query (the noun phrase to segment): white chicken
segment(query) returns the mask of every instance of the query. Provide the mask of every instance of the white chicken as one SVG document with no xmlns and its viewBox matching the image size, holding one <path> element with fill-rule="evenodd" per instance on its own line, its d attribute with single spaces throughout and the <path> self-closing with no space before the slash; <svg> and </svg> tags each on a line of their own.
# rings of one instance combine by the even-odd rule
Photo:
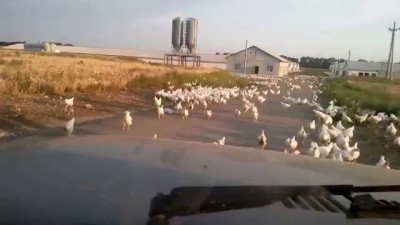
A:
<svg viewBox="0 0 400 225">
<path fill-rule="evenodd" d="M 266 98 L 262 96 L 258 96 L 257 99 L 260 103 L 264 103 L 266 99 Z"/>
<path fill-rule="evenodd" d="M 307 151 L 307 154 L 316 158 L 319 158 L 320 157 L 320 153 L 318 149 L 318 144 L 315 142 L 311 142 L 310 147 Z"/>
<path fill-rule="evenodd" d="M 189 113 L 189 111 L 185 106 L 184 109 L 182 113 L 183 115 L 182 120 L 187 119 L 188 119 Z"/>
<path fill-rule="evenodd" d="M 344 162 L 342 161 L 344 161 L 343 158 L 342 153 L 339 153 L 336 157 L 336 161 Z"/>
<path fill-rule="evenodd" d="M 225 137 L 221 137 L 223 138 L 217 141 L 213 142 L 213 144 L 221 145 L 225 145 Z"/>
<path fill-rule="evenodd" d="M 375 125 L 382 121 L 382 117 L 381 117 L 377 115 L 378 116 L 370 115 L 372 116 L 368 117 L 368 121 L 369 121 L 373 124 Z"/>
<path fill-rule="evenodd" d="M 354 162 L 359 158 L 360 154 L 360 152 L 358 148 L 358 143 L 355 143 L 354 146 L 350 147 L 348 144 L 345 146 L 344 151 L 346 151 L 350 154 L 350 158 L 349 156 L 348 161 L 350 161 Z"/>
<path fill-rule="evenodd" d="M 295 138 L 295 136 L 291 137 L 293 138 L 287 138 L 285 144 L 286 142 L 286 146 L 290 153 L 291 152 L 293 151 L 296 150 L 298 144 Z"/>
<path fill-rule="evenodd" d="M 332 149 L 333 145 L 332 141 L 331 143 L 328 144 L 330 145 L 324 146 L 318 146 L 318 150 L 320 153 L 320 158 L 326 158 L 330 153 Z"/>
<path fill-rule="evenodd" d="M 124 114 L 123 121 L 123 125 L 122 130 L 130 130 L 130 128 L 132 124 L 132 118 L 129 111 L 125 111 Z"/>
<path fill-rule="evenodd" d="M 301 141 L 302 139 L 302 143 L 304 146 L 304 141 L 307 139 L 308 135 L 304 129 L 304 127 L 303 125 L 299 131 L 298 130 L 297 136 Z"/>
<path fill-rule="evenodd" d="M 203 101 L 202 104 L 204 109 L 206 109 L 208 105 L 207 102 L 208 101 Z"/>
<path fill-rule="evenodd" d="M 323 128 L 323 130 L 322 128 L 318 136 L 320 142 L 325 143 L 329 143 L 331 140 L 331 136 L 326 129 Z"/>
<path fill-rule="evenodd" d="M 256 110 L 253 114 L 253 122 L 256 123 L 258 119 L 259 114 L 258 113 Z"/>
<path fill-rule="evenodd" d="M 66 105 L 66 107 L 72 107 L 74 103 L 74 97 L 67 99 L 64 100 Z"/>
<path fill-rule="evenodd" d="M 208 120 L 211 118 L 212 114 L 212 110 L 211 109 L 207 109 L 206 111 L 206 115 Z"/>
<path fill-rule="evenodd" d="M 235 110 L 235 115 L 236 117 L 240 117 L 241 115 L 241 111 L 238 109 Z"/>
<path fill-rule="evenodd" d="M 368 114 L 365 114 L 361 115 L 355 115 L 355 119 L 359 124 L 363 124 L 367 119 L 368 118 Z"/>
<path fill-rule="evenodd" d="M 265 135 L 264 130 L 262 130 L 260 136 L 259 134 L 258 139 L 259 145 L 260 145 L 262 150 L 264 149 L 267 144 L 267 137 Z"/>
<path fill-rule="evenodd" d="M 343 111 L 342 116 L 341 120 L 344 122 L 351 123 L 353 122 L 350 117 L 348 117 Z"/>
<path fill-rule="evenodd" d="M 72 136 L 71 135 L 74 129 L 74 126 L 75 118 L 73 118 L 67 122 L 64 126 L 64 130 L 66 131 L 68 136 Z"/>
<path fill-rule="evenodd" d="M 386 156 L 382 155 L 381 154 L 380 159 L 376 165 L 378 167 L 387 168 L 385 169 L 390 169 L 390 167 L 389 162 L 385 160 L 385 157 Z"/>
<path fill-rule="evenodd" d="M 335 128 L 341 131 L 344 131 L 346 128 L 342 125 L 341 121 L 338 121 L 335 126 Z"/>
<path fill-rule="evenodd" d="M 354 131 L 355 127 L 353 126 L 351 127 L 350 127 L 344 130 L 343 133 L 345 135 L 349 137 L 349 138 L 353 138 L 354 136 Z"/>
<path fill-rule="evenodd" d="M 157 98 L 157 96 L 154 96 L 154 105 L 157 107 L 161 106 L 162 102 L 162 98 L 160 97 L 161 98 Z"/>
<path fill-rule="evenodd" d="M 392 121 L 396 122 L 400 120 L 399 119 L 396 115 L 392 114 L 391 113 L 389 117 Z"/>
<path fill-rule="evenodd" d="M 252 108 L 251 107 L 252 111 L 253 115 L 254 113 L 258 113 L 258 109 L 254 104 Z"/>
<path fill-rule="evenodd" d="M 164 109 L 162 104 L 161 106 L 157 107 L 157 114 L 159 119 L 164 116 Z"/>
<path fill-rule="evenodd" d="M 398 137 L 396 137 L 393 142 L 393 144 L 397 146 L 398 147 L 400 147 L 400 136 Z"/>
<path fill-rule="evenodd" d="M 395 136 L 397 132 L 397 130 L 392 121 L 389 126 L 386 127 L 386 133 L 391 137 Z"/>
<path fill-rule="evenodd" d="M 178 102 L 175 106 L 175 110 L 177 114 L 178 114 L 182 113 L 182 109 L 183 109 L 181 102 Z"/>
<path fill-rule="evenodd" d="M 64 111 L 65 111 L 67 115 L 74 114 L 73 106 L 74 104 L 74 97 L 67 99 L 64 100 L 64 101 L 66 105 L 65 106 Z"/>
<path fill-rule="evenodd" d="M 339 147 L 343 148 L 347 145 L 349 144 L 350 138 L 347 136 L 343 134 L 340 134 L 336 139 L 336 143 Z"/>
<path fill-rule="evenodd" d="M 315 131 L 316 127 L 315 120 L 311 121 L 309 124 L 309 128 L 311 131 Z"/>
<path fill-rule="evenodd" d="M 281 101 L 281 104 L 284 109 L 287 109 L 291 107 L 291 104 L 285 103 Z"/>
</svg>

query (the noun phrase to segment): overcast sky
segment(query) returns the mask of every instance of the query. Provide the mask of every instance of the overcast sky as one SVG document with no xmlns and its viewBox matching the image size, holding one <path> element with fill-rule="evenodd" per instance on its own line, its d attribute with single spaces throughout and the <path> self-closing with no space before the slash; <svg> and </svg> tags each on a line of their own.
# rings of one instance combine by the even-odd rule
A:
<svg viewBox="0 0 400 225">
<path fill-rule="evenodd" d="M 400 0 L 273 0 L 143 0 L 139 1 L 135 0 L 0 0 L 0 40 L 24 40 L 29 42 L 48 41 L 70 42 L 76 45 L 112 48 L 128 48 L 148 50 L 169 50 L 171 40 L 171 20 L 175 17 L 193 17 L 199 19 L 199 52 L 205 53 L 224 52 L 235 52 L 244 48 L 246 38 L 250 45 L 256 45 L 267 51 L 297 57 L 308 55 L 322 57 L 347 57 L 348 48 L 352 48 L 352 59 L 364 58 L 370 60 L 385 60 L 388 54 L 390 35 L 388 28 L 396 19 L 400 24 Z M 400 61 L 400 32 L 398 32 L 395 61 Z"/>
</svg>

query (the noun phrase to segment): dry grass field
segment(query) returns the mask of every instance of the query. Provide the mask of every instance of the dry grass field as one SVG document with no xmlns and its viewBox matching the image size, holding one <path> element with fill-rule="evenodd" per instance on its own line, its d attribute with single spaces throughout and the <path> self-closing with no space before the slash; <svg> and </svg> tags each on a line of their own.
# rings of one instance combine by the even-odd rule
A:
<svg viewBox="0 0 400 225">
<path fill-rule="evenodd" d="M 149 64 L 139 62 L 136 58 L 105 56 L 92 56 L 65 54 L 58 55 L 54 54 L 34 53 L 11 51 L 0 51 L 0 77 L 3 87 L 1 91 L 14 94 L 20 93 L 37 94 L 56 94 L 80 92 L 85 93 L 98 94 L 105 91 L 111 91 L 126 90 L 128 84 L 141 75 L 150 76 L 162 76 L 168 74 L 180 74 L 184 73 L 199 74 L 205 74 L 217 71 L 214 69 L 196 69 Z"/>
<path fill-rule="evenodd" d="M 52 54 L 4 50 L 0 50 L 0 137 L 17 136 L 34 133 L 44 128 L 61 126 L 68 118 L 64 111 L 64 98 L 75 97 L 74 107 L 76 116 L 80 118 L 80 122 L 87 120 L 105 117 L 121 113 L 126 110 L 138 110 L 150 104 L 155 89 L 166 87 L 168 82 L 179 88 L 183 83 L 195 81 L 204 85 L 233 86 L 237 85 L 242 86 L 248 82 L 242 78 L 238 78 L 222 70 L 210 68 L 195 68 L 175 66 L 170 66 L 140 62 L 137 58 L 131 57 L 88 55 L 63 53 L 59 54 Z M 93 109 L 86 108 L 87 104 L 91 105 Z"/>
</svg>

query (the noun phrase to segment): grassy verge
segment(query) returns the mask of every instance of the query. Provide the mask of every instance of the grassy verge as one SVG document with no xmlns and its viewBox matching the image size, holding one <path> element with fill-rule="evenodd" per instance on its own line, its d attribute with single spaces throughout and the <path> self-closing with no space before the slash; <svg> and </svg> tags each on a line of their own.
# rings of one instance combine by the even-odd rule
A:
<svg viewBox="0 0 400 225">
<path fill-rule="evenodd" d="M 324 73 L 327 72 L 329 71 L 325 69 L 306 68 L 300 68 L 300 71 L 290 73 L 290 75 L 303 75 L 320 76 L 328 76 Z"/>
<path fill-rule="evenodd" d="M 327 90 L 324 95 L 331 99 L 336 97 L 338 104 L 343 105 L 352 106 L 356 103 L 362 108 L 372 109 L 381 112 L 392 113 L 396 114 L 400 113 L 400 81 L 390 81 L 378 78 L 368 78 L 348 77 L 346 78 L 330 79 L 326 81 L 327 86 Z"/>
<path fill-rule="evenodd" d="M 236 77 L 230 74 L 229 72 L 220 70 L 209 73 L 203 74 L 197 74 L 188 72 L 182 73 L 172 72 L 161 76 L 155 77 L 147 76 L 143 74 L 131 80 L 127 85 L 128 90 L 142 89 L 153 88 L 167 88 L 167 84 L 169 81 L 171 85 L 178 87 L 182 87 L 184 83 L 195 82 L 204 86 L 234 87 L 234 86 L 243 87 L 248 84 L 248 79 L 241 77 Z"/>
<path fill-rule="evenodd" d="M 321 101 L 326 103 L 334 98 L 338 101 L 337 105 L 343 105 L 347 106 L 347 114 L 352 117 L 356 114 L 363 114 L 359 111 L 366 109 L 374 110 L 380 112 L 392 113 L 396 114 L 400 112 L 400 82 L 398 81 L 390 81 L 378 78 L 346 77 L 341 78 L 327 79 L 325 81 L 327 88 L 321 96 Z M 400 154 L 396 147 L 392 143 L 394 139 L 387 139 L 385 130 L 388 123 L 383 123 L 374 126 L 366 124 L 362 125 L 357 125 L 355 135 L 352 141 L 358 142 L 361 150 L 361 154 L 357 162 L 369 165 L 373 165 L 378 162 L 380 155 L 385 155 L 386 159 L 390 161 L 391 168 L 400 169 Z M 336 121 L 340 120 L 341 114 L 338 114 L 334 120 Z"/>
</svg>

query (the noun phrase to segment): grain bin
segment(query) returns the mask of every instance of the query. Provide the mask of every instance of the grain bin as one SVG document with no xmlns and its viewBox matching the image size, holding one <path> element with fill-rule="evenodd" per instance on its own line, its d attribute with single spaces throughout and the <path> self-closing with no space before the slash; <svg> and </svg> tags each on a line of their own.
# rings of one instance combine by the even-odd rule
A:
<svg viewBox="0 0 400 225">
<path fill-rule="evenodd" d="M 172 45 L 174 52 L 179 52 L 183 44 L 183 32 L 182 27 L 183 21 L 181 21 L 180 17 L 178 17 L 172 20 Z"/>
<path fill-rule="evenodd" d="M 186 31 L 185 40 L 185 45 L 188 50 L 190 54 L 196 54 L 197 52 L 197 46 L 198 28 L 198 22 L 196 19 L 192 18 L 188 18 L 186 21 L 185 26 Z"/>
</svg>

